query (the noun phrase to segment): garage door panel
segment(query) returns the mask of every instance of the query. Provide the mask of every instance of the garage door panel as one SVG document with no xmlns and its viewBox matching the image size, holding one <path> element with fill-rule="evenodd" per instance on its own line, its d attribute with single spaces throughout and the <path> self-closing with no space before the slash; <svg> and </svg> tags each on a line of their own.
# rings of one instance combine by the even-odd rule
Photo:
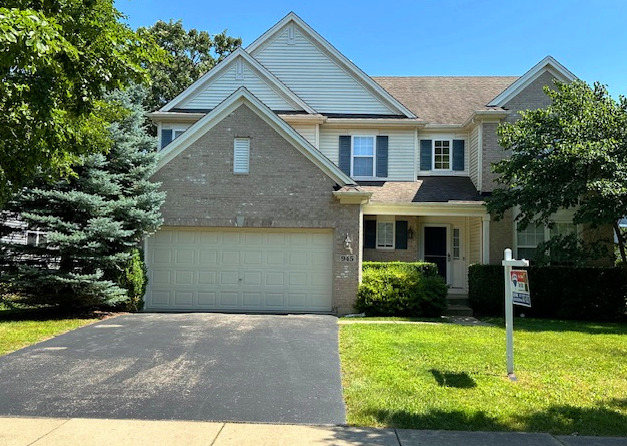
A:
<svg viewBox="0 0 627 446">
<path fill-rule="evenodd" d="M 219 279 L 219 284 L 222 285 L 237 285 L 239 281 L 239 272 L 237 271 L 225 271 L 219 273 L 220 281 Z"/>
<path fill-rule="evenodd" d="M 191 271 L 177 270 L 175 273 L 175 284 L 184 285 L 189 285 L 194 284 L 194 273 Z"/>
<path fill-rule="evenodd" d="M 250 251 L 244 252 L 244 259 L 243 264 L 246 266 L 258 266 L 262 265 L 262 263 L 263 255 L 261 250 L 257 251 Z"/>
<path fill-rule="evenodd" d="M 192 229 L 165 227 L 148 240 L 146 257 L 150 276 L 146 298 L 146 308 L 162 310 L 185 310 L 264 311 L 283 312 L 332 311 L 332 265 L 333 231 L 289 230 L 280 231 L 275 229 L 250 230 L 207 228 Z"/>
<path fill-rule="evenodd" d="M 198 295 L 198 304 L 200 307 L 204 307 L 215 308 L 216 304 L 216 292 L 199 292 Z"/>
<path fill-rule="evenodd" d="M 177 306 L 186 306 L 191 307 L 193 304 L 193 292 L 191 291 L 176 291 L 174 295 L 174 305 Z"/>
<path fill-rule="evenodd" d="M 235 291 L 224 291 L 219 293 L 219 307 L 226 309 L 236 309 L 238 306 L 238 297 L 239 293 Z"/>
<path fill-rule="evenodd" d="M 217 257 L 217 252 L 214 247 L 210 246 L 203 246 L 203 247 L 199 254 L 199 266 L 206 266 L 210 267 L 218 264 Z"/>
</svg>

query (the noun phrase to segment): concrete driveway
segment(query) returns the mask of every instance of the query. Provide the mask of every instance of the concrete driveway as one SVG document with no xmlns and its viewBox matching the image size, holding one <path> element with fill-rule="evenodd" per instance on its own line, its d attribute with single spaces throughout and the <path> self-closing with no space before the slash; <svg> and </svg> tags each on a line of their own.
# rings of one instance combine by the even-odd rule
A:
<svg viewBox="0 0 627 446">
<path fill-rule="evenodd" d="M 0 358 L 0 416 L 78 417 L 132 419 L 237 421 L 306 424 L 341 424 L 345 422 L 345 409 L 342 401 L 336 317 L 320 315 L 292 316 L 200 314 L 139 314 L 120 316 L 91 325 Z"/>
</svg>

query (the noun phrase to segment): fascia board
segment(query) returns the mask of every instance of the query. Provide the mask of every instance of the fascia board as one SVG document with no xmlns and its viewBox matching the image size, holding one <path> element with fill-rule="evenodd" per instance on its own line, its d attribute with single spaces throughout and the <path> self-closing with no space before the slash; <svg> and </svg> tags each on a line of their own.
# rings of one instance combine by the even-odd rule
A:
<svg viewBox="0 0 627 446">
<path fill-rule="evenodd" d="M 353 180 L 345 174 L 333 163 L 288 124 L 281 119 L 264 104 L 244 87 L 240 87 L 213 110 L 193 125 L 179 137 L 174 140 L 160 152 L 161 156 L 158 162 L 156 172 L 182 152 L 241 105 L 245 104 L 249 107 L 268 124 L 318 167 L 337 183 L 341 185 L 354 184 Z"/>
<path fill-rule="evenodd" d="M 417 118 L 414 114 L 395 98 L 372 79 L 356 65 L 340 52 L 330 43 L 297 15 L 293 12 L 291 12 L 247 47 L 246 50 L 251 55 L 257 50 L 270 40 L 286 25 L 292 21 L 301 28 L 302 31 L 310 37 L 317 46 L 344 68 L 355 78 L 363 84 L 370 92 L 374 94 L 388 106 L 405 115 L 409 118 Z"/>
<path fill-rule="evenodd" d="M 170 112 L 154 112 L 150 113 L 147 113 L 146 116 L 156 123 L 165 121 L 180 122 L 193 122 L 197 121 L 206 115 L 206 113 L 192 113 Z"/>
<path fill-rule="evenodd" d="M 363 206 L 363 213 L 374 215 L 396 215 L 419 216 L 460 217 L 484 217 L 487 213 L 486 208 L 483 202 L 461 203 L 450 202 L 446 203 L 436 202 L 434 203 L 416 203 L 394 204 L 369 203 Z"/>
<path fill-rule="evenodd" d="M 577 77 L 551 56 L 547 56 L 518 79 L 507 88 L 489 103 L 488 106 L 492 106 L 501 107 L 514 97 L 546 71 L 548 71 L 556 78 L 565 82 L 570 82 L 576 79 Z"/>
<path fill-rule="evenodd" d="M 427 124 L 423 121 L 412 119 L 385 119 L 375 118 L 371 119 L 365 118 L 328 118 L 326 121 L 325 126 L 330 127 L 348 127 L 369 128 L 384 127 L 388 128 L 392 127 L 401 128 L 422 128 Z"/>
</svg>

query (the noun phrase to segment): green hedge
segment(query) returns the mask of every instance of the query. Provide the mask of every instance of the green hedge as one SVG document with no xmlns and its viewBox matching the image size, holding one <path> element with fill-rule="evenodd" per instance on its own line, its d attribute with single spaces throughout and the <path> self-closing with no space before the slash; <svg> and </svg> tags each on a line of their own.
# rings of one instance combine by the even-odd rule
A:
<svg viewBox="0 0 627 446">
<path fill-rule="evenodd" d="M 364 265 L 362 283 L 359 287 L 357 301 L 355 307 L 358 312 L 363 312 L 370 316 L 395 316 L 438 317 L 447 309 L 447 288 L 444 280 L 437 275 L 437 267 L 433 264 L 393 262 L 388 263 L 380 262 L 369 262 Z"/>
<path fill-rule="evenodd" d="M 416 271 L 426 276 L 438 276 L 437 264 L 426 262 L 402 262 L 398 261 L 394 262 L 384 262 L 364 261 L 362 264 L 362 271 L 366 271 L 372 269 L 385 269 L 394 268 L 398 270 L 411 272 Z"/>
<path fill-rule="evenodd" d="M 617 320 L 623 318 L 626 310 L 627 286 L 627 275 L 625 270 L 617 268 L 545 267 L 528 267 L 532 308 L 514 306 L 516 312 L 533 317 L 590 320 Z M 470 265 L 469 270 L 469 301 L 474 311 L 479 314 L 503 316 L 504 312 L 504 274 L 503 267 L 499 265 Z"/>
</svg>

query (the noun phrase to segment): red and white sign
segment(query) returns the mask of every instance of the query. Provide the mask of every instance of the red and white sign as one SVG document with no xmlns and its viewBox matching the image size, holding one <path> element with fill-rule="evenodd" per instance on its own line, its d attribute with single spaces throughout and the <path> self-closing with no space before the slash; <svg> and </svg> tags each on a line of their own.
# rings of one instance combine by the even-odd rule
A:
<svg viewBox="0 0 627 446">
<path fill-rule="evenodd" d="M 529 284 L 528 280 L 527 271 L 523 270 L 511 270 L 511 285 L 513 304 L 529 307 L 531 307 Z"/>
</svg>

